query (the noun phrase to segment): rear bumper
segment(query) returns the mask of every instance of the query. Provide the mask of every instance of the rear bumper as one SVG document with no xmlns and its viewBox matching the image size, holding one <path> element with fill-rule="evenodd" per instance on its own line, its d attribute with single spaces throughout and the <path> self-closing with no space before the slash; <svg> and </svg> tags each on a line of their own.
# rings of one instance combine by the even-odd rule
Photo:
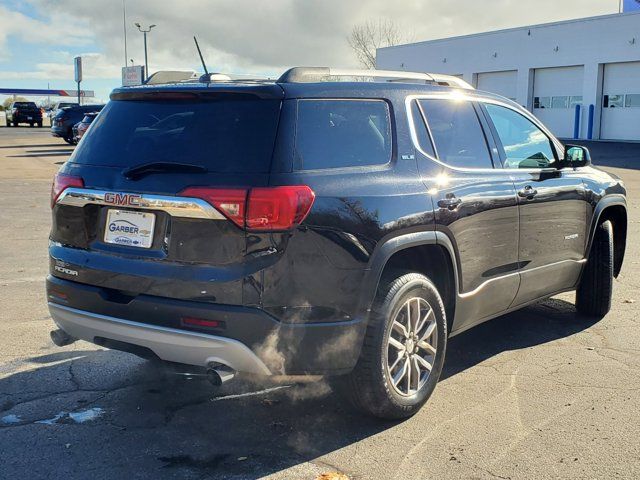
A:
<svg viewBox="0 0 640 480">
<path fill-rule="evenodd" d="M 100 343 L 101 339 L 113 340 L 147 348 L 162 360 L 205 367 L 212 363 L 222 363 L 237 371 L 265 375 L 271 374 L 269 369 L 251 350 L 240 342 L 232 339 L 150 325 L 79 310 L 49 302 L 49 310 L 55 323 L 71 336 L 91 342 Z"/>
<path fill-rule="evenodd" d="M 68 136 L 69 132 L 69 131 L 68 127 L 52 126 L 51 128 L 51 132 L 52 136 L 64 138 L 64 137 Z"/>
<path fill-rule="evenodd" d="M 47 280 L 47 297 L 52 318 L 68 335 L 111 348 L 120 348 L 104 340 L 111 340 L 149 349 L 163 360 L 200 366 L 205 366 L 212 361 L 225 364 L 240 372 L 294 375 L 302 374 L 317 375 L 332 375 L 346 373 L 352 370 L 359 356 L 366 325 L 364 320 L 357 320 L 315 323 L 285 323 L 259 308 L 219 304 L 146 295 L 128 296 L 113 290 L 49 276 Z M 182 317 L 192 317 L 221 322 L 223 328 L 197 328 L 184 326 L 181 322 Z"/>
</svg>

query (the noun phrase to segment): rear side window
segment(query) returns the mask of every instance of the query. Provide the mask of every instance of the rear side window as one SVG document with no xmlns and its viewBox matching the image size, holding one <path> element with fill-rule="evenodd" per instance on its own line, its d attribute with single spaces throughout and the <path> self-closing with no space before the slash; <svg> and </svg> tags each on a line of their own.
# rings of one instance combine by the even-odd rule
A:
<svg viewBox="0 0 640 480">
<path fill-rule="evenodd" d="M 420 99 L 420 105 L 423 110 L 434 142 L 437 155 L 439 160 L 451 166 L 463 168 L 493 168 L 492 162 L 484 133 L 472 102 L 444 99 Z"/>
<path fill-rule="evenodd" d="M 390 160 L 392 152 L 392 140 L 389 107 L 383 100 L 322 100 L 300 100 L 298 104 L 296 135 L 296 168 L 308 170 L 366 166 L 387 164 Z"/>
<path fill-rule="evenodd" d="M 111 100 L 96 119 L 71 158 L 74 163 L 122 167 L 129 167 L 151 162 L 173 162 L 194 164 L 204 166 L 209 172 L 224 173 L 265 173 L 269 171 L 280 110 L 280 100 L 249 98 L 235 99 L 228 95 L 223 97 L 204 98 L 185 100 Z"/>
</svg>

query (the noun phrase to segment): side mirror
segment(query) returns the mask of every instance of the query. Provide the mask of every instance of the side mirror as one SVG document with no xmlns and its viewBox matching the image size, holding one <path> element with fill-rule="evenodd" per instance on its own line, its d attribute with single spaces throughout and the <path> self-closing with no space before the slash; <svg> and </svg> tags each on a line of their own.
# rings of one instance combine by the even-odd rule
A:
<svg viewBox="0 0 640 480">
<path fill-rule="evenodd" d="M 591 165 L 591 159 L 589 150 L 585 147 L 577 145 L 566 145 L 564 158 L 560 162 L 559 168 L 576 168 Z"/>
</svg>

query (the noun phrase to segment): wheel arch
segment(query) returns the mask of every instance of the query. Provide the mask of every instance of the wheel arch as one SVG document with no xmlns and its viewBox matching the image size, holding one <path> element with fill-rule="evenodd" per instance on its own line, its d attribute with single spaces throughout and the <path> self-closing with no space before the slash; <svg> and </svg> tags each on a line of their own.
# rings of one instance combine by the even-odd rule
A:
<svg viewBox="0 0 640 480">
<path fill-rule="evenodd" d="M 624 196 L 620 195 L 614 195 L 605 197 L 599 201 L 595 208 L 590 227 L 585 259 L 589 256 L 592 246 L 597 226 L 606 221 L 611 221 L 613 227 L 614 255 L 614 277 L 618 276 L 621 270 L 624 258 L 626 248 L 627 228 L 628 221 L 626 203 Z"/>
<path fill-rule="evenodd" d="M 443 297 L 447 318 L 448 327 L 451 328 L 455 313 L 458 288 L 458 275 L 455 251 L 452 243 L 444 233 L 433 231 L 407 233 L 396 236 L 380 244 L 375 250 L 369 263 L 369 269 L 363 281 L 358 311 L 368 317 L 377 293 L 378 286 L 385 273 L 391 270 L 408 271 L 424 274 L 432 280 Z"/>
</svg>

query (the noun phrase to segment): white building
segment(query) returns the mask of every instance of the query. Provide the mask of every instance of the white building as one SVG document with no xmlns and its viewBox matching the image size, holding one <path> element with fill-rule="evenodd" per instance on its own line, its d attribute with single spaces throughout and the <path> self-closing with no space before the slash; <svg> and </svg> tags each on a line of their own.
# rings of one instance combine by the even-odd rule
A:
<svg viewBox="0 0 640 480">
<path fill-rule="evenodd" d="M 377 49 L 377 68 L 384 69 L 434 72 L 458 75 L 479 89 L 497 93 L 516 101 L 534 113 L 559 137 L 574 138 L 576 112 L 575 105 L 580 104 L 578 138 L 629 140 L 640 140 L 640 11 L 565 21 L 423 42 Z M 589 130 L 589 109 L 593 108 L 591 136 Z"/>
</svg>

